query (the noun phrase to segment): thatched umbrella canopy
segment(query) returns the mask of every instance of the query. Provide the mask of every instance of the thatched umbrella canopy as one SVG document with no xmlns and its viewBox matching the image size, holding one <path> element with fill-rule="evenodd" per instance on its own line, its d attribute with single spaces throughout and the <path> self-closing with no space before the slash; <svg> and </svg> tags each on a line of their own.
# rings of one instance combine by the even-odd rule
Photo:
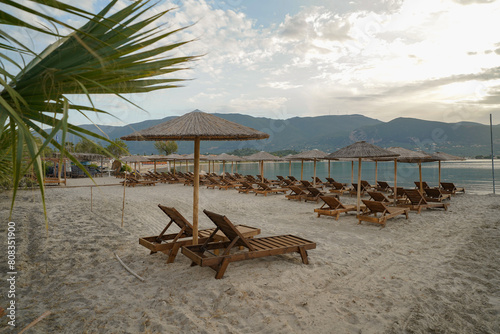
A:
<svg viewBox="0 0 500 334">
<path fill-rule="evenodd" d="M 154 172 L 156 172 L 157 166 L 157 161 L 164 161 L 168 160 L 168 159 L 166 155 L 149 155 L 144 157 L 147 157 L 149 161 L 153 161 L 154 165 Z"/>
<path fill-rule="evenodd" d="M 366 159 L 386 157 L 397 157 L 398 154 L 384 149 L 372 144 L 368 143 L 364 141 L 360 141 L 343 148 L 342 148 L 335 152 L 328 155 L 327 158 L 349 158 L 347 159 L 358 158 L 358 172 L 357 195 L 357 212 L 359 213 L 360 209 L 360 205 L 361 199 L 360 200 L 361 180 L 361 160 Z"/>
<path fill-rule="evenodd" d="M 457 156 L 442 152 L 436 152 L 432 154 L 429 155 L 436 161 L 438 161 L 439 173 L 439 177 L 438 181 L 440 187 L 441 181 L 441 161 L 461 161 L 465 160 L 465 158 Z"/>
<path fill-rule="evenodd" d="M 422 174 L 421 163 L 426 162 L 437 161 L 432 157 L 424 153 L 410 150 L 400 147 L 391 147 L 387 150 L 396 153 L 400 155 L 396 158 L 398 162 L 411 163 L 418 163 L 419 171 L 420 188 L 420 192 L 423 193 Z"/>
<path fill-rule="evenodd" d="M 225 162 L 227 161 L 231 161 L 231 173 L 233 173 L 233 166 L 234 162 L 238 162 L 245 161 L 245 159 L 241 158 L 241 157 L 224 153 L 221 154 L 210 158 L 211 159 L 214 161 L 222 161 L 223 163 L 223 179 L 225 175 Z"/>
<path fill-rule="evenodd" d="M 184 157 L 181 155 L 174 153 L 173 153 L 166 156 L 166 159 L 170 161 L 173 161 L 173 169 L 175 175 L 176 169 L 176 161 L 179 160 L 184 160 Z"/>
<path fill-rule="evenodd" d="M 147 156 L 131 155 L 132 156 L 128 156 L 121 158 L 121 162 L 122 161 L 126 163 L 134 163 L 134 169 L 137 170 L 137 163 L 150 161 L 148 157 Z"/>
<path fill-rule="evenodd" d="M 300 160 L 301 160 L 301 179 L 303 179 L 303 166 L 304 160 L 310 160 L 314 161 L 314 180 L 313 182 L 315 186 L 316 184 L 316 166 L 317 160 L 325 159 L 325 158 L 328 154 L 322 151 L 316 149 L 312 149 L 314 150 L 305 151 L 298 154 L 292 156 L 291 159 Z"/>
<path fill-rule="evenodd" d="M 123 140 L 153 140 L 157 141 L 172 140 L 190 140 L 194 141 L 194 183 L 193 206 L 193 229 L 198 232 L 198 213 L 199 191 L 199 174 L 200 140 L 256 140 L 268 138 L 270 136 L 263 132 L 231 122 L 210 114 L 196 110 L 182 116 L 130 135 L 122 137 Z M 198 244 L 198 233 L 193 234 L 193 244 Z"/>
<path fill-rule="evenodd" d="M 264 175 L 264 171 L 263 164 L 264 166 L 264 161 L 283 161 L 283 159 L 277 156 L 276 156 L 264 151 L 260 151 L 260 152 L 253 154 L 249 156 L 244 156 L 245 160 L 250 161 L 259 161 L 262 180 L 263 182 Z"/>
</svg>

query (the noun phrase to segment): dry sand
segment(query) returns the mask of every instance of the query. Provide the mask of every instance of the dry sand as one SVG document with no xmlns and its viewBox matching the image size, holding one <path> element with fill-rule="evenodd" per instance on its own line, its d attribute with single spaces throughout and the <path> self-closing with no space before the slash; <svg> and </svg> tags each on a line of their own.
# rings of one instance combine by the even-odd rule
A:
<svg viewBox="0 0 500 334">
<path fill-rule="evenodd" d="M 159 234 L 168 221 L 157 207 L 159 203 L 175 207 L 191 221 L 192 215 L 192 187 L 160 184 L 155 187 L 128 188 L 124 224 L 121 228 L 122 187 L 103 187 L 93 190 L 93 212 L 90 211 L 90 188 L 47 189 L 49 232 L 45 230 L 40 198 L 36 191 L 20 191 L 13 217 L 17 231 L 17 332 L 46 311 L 52 314 L 36 324 L 30 333 L 500 333 L 500 197 L 491 195 L 458 195 L 453 197 L 449 211 L 434 210 L 390 220 L 386 228 L 366 223 L 358 225 L 354 215 L 342 216 L 338 222 L 329 217 L 317 218 L 313 211 L 319 204 L 289 201 L 281 195 L 257 196 L 229 191 L 201 189 L 200 208 L 224 214 L 235 223 L 260 227 L 263 235 L 296 234 L 317 243 L 317 249 L 309 251 L 310 265 L 303 265 L 298 254 L 281 255 L 230 264 L 223 279 L 217 281 L 211 268 L 190 267 L 190 261 L 180 253 L 175 263 L 167 265 L 165 253 L 151 254 L 137 242 L 139 237 Z M 9 193 L 0 193 L 1 218 L 0 243 L 6 254 L 6 223 L 8 219 Z M 130 268 L 145 279 L 143 283 L 125 270 L 112 253 L 117 253 Z M 6 281 L 2 278 L 0 306 L 7 306 Z M 209 229 L 213 225 L 201 212 L 200 227 Z M 8 332 L 7 317 L 0 320 L 0 332 Z M 101 178 L 97 182 L 117 183 L 115 178 Z M 6 276 L 6 262 L 2 258 L 0 271 Z M 69 184 L 83 184 L 90 180 L 70 180 Z M 342 202 L 353 203 L 355 199 L 343 195 Z"/>
</svg>

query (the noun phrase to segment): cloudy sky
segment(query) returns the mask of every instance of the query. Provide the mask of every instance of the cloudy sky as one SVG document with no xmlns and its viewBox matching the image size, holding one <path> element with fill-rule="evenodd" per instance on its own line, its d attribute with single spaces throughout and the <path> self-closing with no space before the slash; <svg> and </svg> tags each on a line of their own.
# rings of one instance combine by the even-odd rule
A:
<svg viewBox="0 0 500 334">
<path fill-rule="evenodd" d="M 97 97 L 97 103 L 118 116 L 125 123 L 182 114 L 198 108 L 207 112 L 238 113 L 282 119 L 299 116 L 359 114 L 385 121 L 400 117 L 410 117 L 448 122 L 467 121 L 489 123 L 489 114 L 493 113 L 494 123 L 500 122 L 500 1 L 490 0 L 274 0 L 270 1 L 254 0 L 171 0 L 159 2 L 155 10 L 179 7 L 163 18 L 167 29 L 196 24 L 175 36 L 175 41 L 197 39 L 176 53 L 191 55 L 206 54 L 192 65 L 192 69 L 181 73 L 177 77 L 194 79 L 181 88 L 135 96 L 131 99 L 145 108 L 146 113 L 116 99 L 104 96 Z M 105 1 L 88 1 L 83 4 L 93 12 L 103 7 Z M 118 125 L 117 119 L 99 118 L 95 122 Z M 72 117 L 74 123 L 89 123 L 84 119 Z"/>
</svg>

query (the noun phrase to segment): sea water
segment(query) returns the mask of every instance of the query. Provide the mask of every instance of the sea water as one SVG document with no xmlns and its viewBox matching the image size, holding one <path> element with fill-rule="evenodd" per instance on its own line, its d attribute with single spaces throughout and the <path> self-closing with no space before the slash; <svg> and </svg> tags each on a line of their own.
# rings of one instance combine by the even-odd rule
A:
<svg viewBox="0 0 500 334">
<path fill-rule="evenodd" d="M 491 160 L 481 160 L 452 161 L 441 162 L 441 182 L 453 182 L 458 187 L 465 187 L 467 193 L 484 194 L 493 193 Z M 325 181 L 325 177 L 328 177 L 328 166 L 330 163 L 330 176 L 338 182 L 351 184 L 353 182 L 357 183 L 358 162 L 342 161 L 318 161 L 316 167 L 316 176 Z M 264 176 L 269 179 L 275 179 L 277 174 L 286 177 L 290 174 L 300 180 L 302 165 L 300 161 L 291 163 L 291 174 L 289 161 L 285 162 L 264 162 Z M 414 181 L 419 181 L 419 169 L 417 163 L 397 163 L 397 186 L 411 188 L 415 187 Z M 427 182 L 431 186 L 437 186 L 439 181 L 439 173 L 438 162 L 422 163 L 422 180 Z M 377 162 L 377 181 L 387 181 L 392 187 L 394 184 L 394 162 Z M 235 164 L 232 170 L 244 175 L 248 174 L 255 175 L 260 174 L 259 163 L 246 162 Z M 361 161 L 361 179 L 367 181 L 371 184 L 375 183 L 375 162 L 367 161 Z M 314 163 L 310 161 L 304 161 L 303 168 L 303 179 L 311 181 L 314 171 Z M 495 160 L 496 191 L 500 194 L 500 160 Z M 222 173 L 222 163 L 215 166 L 218 173 Z M 231 163 L 226 163 L 226 171 L 231 173 Z"/>
</svg>

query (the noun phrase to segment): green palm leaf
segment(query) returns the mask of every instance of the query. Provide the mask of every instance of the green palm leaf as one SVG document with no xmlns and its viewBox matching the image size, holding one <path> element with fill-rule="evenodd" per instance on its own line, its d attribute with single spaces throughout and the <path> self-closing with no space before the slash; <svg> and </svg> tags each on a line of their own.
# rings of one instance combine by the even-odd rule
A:
<svg viewBox="0 0 500 334">
<path fill-rule="evenodd" d="M 9 35 L 8 30 L 0 30 L 0 83 L 3 88 L 0 93 L 0 179 L 10 176 L 15 181 L 11 209 L 11 214 L 20 181 L 23 175 L 33 168 L 44 199 L 44 190 L 41 151 L 50 144 L 60 150 L 61 157 L 65 156 L 81 167 L 80 163 L 66 151 L 64 142 L 68 132 L 82 138 L 87 136 L 111 143 L 108 138 L 68 123 L 69 112 L 77 112 L 85 115 L 89 111 L 102 114 L 110 114 L 104 110 L 96 108 L 92 102 L 92 94 L 113 94 L 133 104 L 123 94 L 143 93 L 162 89 L 178 87 L 184 79 L 163 77 L 186 68 L 181 66 L 197 58 L 197 56 L 169 57 L 167 53 L 192 41 L 186 41 L 165 45 L 162 41 L 185 28 L 165 31 L 162 24 L 152 25 L 166 14 L 169 10 L 146 17 L 153 6 L 149 1 L 136 1 L 109 15 L 117 0 L 113 0 L 96 15 L 56 0 L 29 0 L 40 5 L 51 7 L 88 20 L 81 28 L 75 28 L 40 10 L 34 9 L 12 0 L 1 0 L 0 24 L 34 31 L 59 38 L 56 42 L 47 46 L 41 53 L 36 53 Z M 21 20 L 7 11 L 12 8 L 31 14 L 48 23 L 45 27 Z M 71 94 L 86 95 L 91 106 L 83 106 L 71 103 L 67 96 Z M 61 26 L 72 31 L 67 35 L 61 37 L 56 26 Z M 62 143 L 57 143 L 54 139 L 58 131 L 62 131 Z M 28 55 L 32 58 L 25 66 L 20 65 Z M 42 138 L 41 146 L 36 143 L 37 136 Z M 18 69 L 17 73 L 9 73 L 9 68 Z M 49 29 L 50 24 L 56 28 Z"/>
</svg>

